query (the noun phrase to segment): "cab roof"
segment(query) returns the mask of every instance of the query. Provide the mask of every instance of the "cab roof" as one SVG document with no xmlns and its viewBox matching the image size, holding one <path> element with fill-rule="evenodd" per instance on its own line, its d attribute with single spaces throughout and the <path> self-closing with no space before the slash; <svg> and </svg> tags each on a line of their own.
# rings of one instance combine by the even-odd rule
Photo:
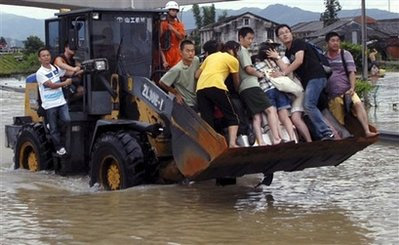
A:
<svg viewBox="0 0 399 245">
<path fill-rule="evenodd" d="M 130 8 L 120 9 L 114 8 L 116 9 L 102 8 L 85 8 L 81 9 L 73 10 L 67 12 L 59 13 L 55 13 L 55 15 L 59 17 L 71 15 L 86 13 L 99 12 L 103 12 L 101 13 L 108 12 L 112 12 L 119 13 L 123 12 L 140 13 L 166 13 L 167 10 L 165 9 L 136 9 Z"/>
</svg>

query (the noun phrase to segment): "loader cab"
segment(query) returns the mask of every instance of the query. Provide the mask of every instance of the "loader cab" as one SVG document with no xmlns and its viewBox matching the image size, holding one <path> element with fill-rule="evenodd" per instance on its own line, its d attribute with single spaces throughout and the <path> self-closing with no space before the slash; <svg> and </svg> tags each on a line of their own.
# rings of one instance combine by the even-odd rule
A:
<svg viewBox="0 0 399 245">
<path fill-rule="evenodd" d="M 71 49 L 75 50 L 75 60 L 81 63 L 86 60 L 98 58 L 105 58 L 108 62 L 108 71 L 99 73 L 85 73 L 82 82 L 86 92 L 83 97 L 81 111 L 90 116 L 111 114 L 115 106 L 112 102 L 122 89 L 128 76 L 141 76 L 149 78 L 159 66 L 161 58 L 158 50 L 159 42 L 159 26 L 163 11 L 120 10 L 86 9 L 57 14 L 58 18 L 46 20 L 46 44 L 50 49 L 53 58 L 64 52 L 64 43 L 68 42 Z M 117 83 L 122 86 L 122 88 L 117 87 Z M 104 77 L 108 84 L 104 84 Z"/>
</svg>

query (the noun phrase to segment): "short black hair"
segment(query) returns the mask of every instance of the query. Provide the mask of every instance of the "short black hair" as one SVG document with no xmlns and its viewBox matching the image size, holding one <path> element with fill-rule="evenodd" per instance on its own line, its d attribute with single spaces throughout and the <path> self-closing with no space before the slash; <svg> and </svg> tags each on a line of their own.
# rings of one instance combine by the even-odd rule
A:
<svg viewBox="0 0 399 245">
<path fill-rule="evenodd" d="M 290 32 L 292 32 L 291 27 L 286 24 L 281 24 L 277 26 L 275 30 L 276 37 L 277 35 L 278 37 L 278 33 L 279 29 L 284 28 L 284 27 L 288 28 Z"/>
<path fill-rule="evenodd" d="M 46 50 L 50 52 L 51 55 L 50 49 L 49 51 L 49 48 L 45 47 L 43 47 L 39 49 L 37 53 L 37 56 L 40 57 L 40 54 L 41 52 Z"/>
<path fill-rule="evenodd" d="M 221 50 L 222 46 L 218 41 L 214 40 L 210 40 L 206 42 L 203 46 L 204 53 L 205 52 L 209 53 L 207 54 L 209 55 L 213 53 L 215 53 Z"/>
<path fill-rule="evenodd" d="M 229 50 L 233 50 L 238 51 L 240 48 L 240 44 L 238 42 L 231 40 L 229 41 L 227 41 L 223 46 L 223 51 L 226 52 Z"/>
<path fill-rule="evenodd" d="M 69 47 L 69 42 L 67 40 L 64 44 L 64 49 L 67 47 Z"/>
<path fill-rule="evenodd" d="M 194 44 L 191 40 L 187 39 L 183 40 L 180 44 L 180 50 L 183 50 L 186 44 L 187 45 L 194 45 Z"/>
<path fill-rule="evenodd" d="M 244 27 L 240 29 L 238 33 L 238 38 L 240 38 L 240 36 L 244 38 L 245 38 L 248 33 L 254 34 L 254 30 L 252 28 L 248 27 Z"/>
<path fill-rule="evenodd" d="M 258 53 L 258 57 L 261 61 L 262 60 L 269 58 L 267 54 L 266 53 L 267 50 L 275 50 L 277 45 L 275 44 L 265 42 L 261 42 L 263 43 L 260 43 Z"/>
<path fill-rule="evenodd" d="M 327 42 L 333 37 L 337 36 L 340 40 L 342 39 L 340 35 L 336 32 L 332 31 L 332 32 L 327 33 L 325 37 L 325 41 Z"/>
</svg>

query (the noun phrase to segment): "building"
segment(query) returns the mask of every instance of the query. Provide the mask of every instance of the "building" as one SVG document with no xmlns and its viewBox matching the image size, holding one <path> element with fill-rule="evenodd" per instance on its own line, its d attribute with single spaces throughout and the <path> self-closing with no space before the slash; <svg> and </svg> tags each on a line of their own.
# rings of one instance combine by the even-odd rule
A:
<svg viewBox="0 0 399 245">
<path fill-rule="evenodd" d="M 256 48 L 259 43 L 263 42 L 268 39 L 276 40 L 275 29 L 278 23 L 272 21 L 260 16 L 248 12 L 242 14 L 234 16 L 230 16 L 224 19 L 213 24 L 208 25 L 200 29 L 200 39 L 202 44 L 212 39 L 217 41 L 226 42 L 230 40 L 238 41 L 238 30 L 243 27 L 251 27 L 255 32 L 255 39 L 253 44 L 253 48 Z"/>
<path fill-rule="evenodd" d="M 329 32 L 334 31 L 340 34 L 345 41 L 355 44 L 361 44 L 361 22 L 362 24 L 361 16 L 354 17 L 342 18 L 328 26 L 323 27 L 323 21 L 316 21 L 302 22 L 292 26 L 292 31 L 295 37 L 306 39 L 321 47 L 324 45 L 325 35 Z M 399 26 L 399 19 L 376 20 L 367 16 L 366 20 L 367 26 L 367 42 L 369 43 L 368 47 L 375 47 L 380 51 L 384 59 L 391 57 L 397 59 L 399 55 L 399 29 L 396 27 Z"/>
</svg>

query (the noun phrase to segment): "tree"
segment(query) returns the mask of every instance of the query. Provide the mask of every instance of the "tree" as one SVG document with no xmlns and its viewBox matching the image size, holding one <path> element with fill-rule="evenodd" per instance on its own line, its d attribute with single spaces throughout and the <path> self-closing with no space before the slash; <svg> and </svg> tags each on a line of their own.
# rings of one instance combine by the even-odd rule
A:
<svg viewBox="0 0 399 245">
<path fill-rule="evenodd" d="M 0 47 L 6 47 L 7 45 L 7 43 L 4 37 L 2 35 L 0 38 Z"/>
<path fill-rule="evenodd" d="M 330 25 L 335 22 L 339 19 L 337 15 L 338 12 L 342 9 L 340 4 L 338 0 L 325 0 L 324 3 L 326 8 L 324 12 L 325 13 L 321 13 L 320 20 L 323 21 L 323 25 L 326 26 Z"/>
<path fill-rule="evenodd" d="M 40 48 L 44 46 L 44 44 L 40 39 L 39 37 L 35 36 L 30 36 L 24 41 L 23 41 L 25 48 L 24 53 L 27 54 L 36 53 Z"/>
<path fill-rule="evenodd" d="M 222 14 L 218 16 L 217 22 L 218 20 L 218 22 L 221 21 L 225 20 L 228 16 L 226 15 L 228 15 L 227 10 L 223 10 Z"/>
<path fill-rule="evenodd" d="M 203 21 L 202 26 L 205 26 L 210 24 L 214 24 L 216 19 L 216 12 L 214 4 L 213 4 L 209 7 L 202 7 L 203 13 Z"/>
<path fill-rule="evenodd" d="M 200 42 L 200 35 L 199 30 L 204 26 L 212 24 L 216 22 L 216 12 L 214 4 L 210 6 L 205 6 L 200 9 L 201 8 L 197 5 L 199 4 L 194 4 L 192 8 L 193 13 L 196 25 L 196 29 L 193 31 L 191 36 L 195 43 L 197 53 L 201 51 Z"/>
<path fill-rule="evenodd" d="M 194 4 L 192 8 L 193 13 L 195 20 L 197 29 L 200 29 L 202 26 L 202 18 L 200 9 L 198 4 Z"/>
</svg>

